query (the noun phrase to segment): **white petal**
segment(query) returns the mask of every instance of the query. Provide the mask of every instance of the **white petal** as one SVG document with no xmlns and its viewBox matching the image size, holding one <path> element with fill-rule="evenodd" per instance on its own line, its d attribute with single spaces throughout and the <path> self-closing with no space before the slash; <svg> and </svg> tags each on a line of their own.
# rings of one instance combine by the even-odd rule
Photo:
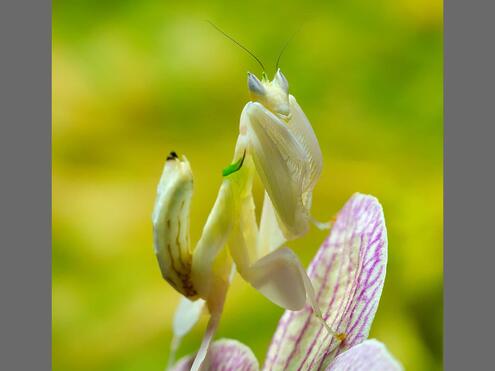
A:
<svg viewBox="0 0 495 371">
<path fill-rule="evenodd" d="M 176 310 L 174 318 L 173 326 L 174 336 L 182 337 L 189 332 L 192 328 L 197 322 L 200 317 L 205 301 L 201 299 L 197 299 L 196 301 L 192 301 L 184 297 L 182 297 Z"/>
<path fill-rule="evenodd" d="M 286 123 L 258 103 L 250 103 L 245 106 L 245 114 L 241 116 L 241 120 L 246 120 L 244 125 L 241 121 L 241 126 L 247 127 L 248 135 L 256 169 L 279 217 L 284 234 L 289 241 L 306 233 L 309 227 L 309 214 L 303 202 L 304 184 L 310 181 L 306 180 L 308 169 L 306 159 L 306 153 L 290 131 Z"/>
<path fill-rule="evenodd" d="M 327 371 L 399 371 L 404 370 L 402 366 L 389 352 L 383 343 L 373 339 L 367 340 L 353 347 L 339 355 L 335 359 L 327 369 Z"/>
<path fill-rule="evenodd" d="M 183 337 L 189 332 L 199 319 L 203 308 L 206 302 L 200 298 L 195 301 L 192 301 L 184 297 L 182 297 L 176 310 L 173 323 L 173 337 L 170 348 L 169 361 L 168 360 L 169 368 L 174 363 L 176 355 Z"/>
</svg>

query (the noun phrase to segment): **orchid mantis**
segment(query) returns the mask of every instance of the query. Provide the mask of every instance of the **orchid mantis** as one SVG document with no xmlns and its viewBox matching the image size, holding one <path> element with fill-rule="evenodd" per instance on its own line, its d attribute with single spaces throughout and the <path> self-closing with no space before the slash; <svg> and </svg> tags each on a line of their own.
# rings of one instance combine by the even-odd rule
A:
<svg viewBox="0 0 495 371">
<path fill-rule="evenodd" d="M 226 294 L 234 269 L 249 283 L 272 302 L 286 309 L 301 310 L 307 302 L 312 306 L 314 315 L 322 321 L 328 332 L 341 341 L 346 335 L 333 332 L 323 319 L 316 301 L 312 284 L 296 255 L 283 244 L 306 234 L 312 219 L 310 212 L 313 189 L 321 173 L 322 156 L 317 139 L 309 122 L 296 100 L 289 92 L 289 84 L 279 68 L 270 82 L 264 73 L 261 80 L 248 72 L 248 86 L 252 100 L 245 105 L 240 118 L 239 134 L 235 148 L 232 164 L 224 170 L 222 183 L 216 201 L 195 247 L 191 247 L 189 239 L 189 210 L 193 189 L 193 177 L 189 163 L 185 157 L 180 158 L 173 151 L 168 157 L 159 183 L 153 216 L 154 247 L 163 278 L 184 296 L 174 319 L 174 337 L 171 354 L 175 352 L 181 337 L 187 333 L 198 319 L 203 305 L 207 306 L 211 316 L 200 348 L 191 370 L 199 370 L 204 362 L 210 342 L 220 319 Z M 259 227 L 256 220 L 252 186 L 255 173 L 259 176 L 265 189 L 265 196 Z"/>
</svg>

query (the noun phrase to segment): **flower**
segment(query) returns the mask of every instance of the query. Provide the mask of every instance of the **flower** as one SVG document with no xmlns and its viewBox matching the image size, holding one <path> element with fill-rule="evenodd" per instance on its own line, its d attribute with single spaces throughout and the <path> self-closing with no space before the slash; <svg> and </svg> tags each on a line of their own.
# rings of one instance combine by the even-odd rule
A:
<svg viewBox="0 0 495 371">
<path fill-rule="evenodd" d="M 318 303 L 323 312 L 323 317 L 329 326 L 345 336 L 337 337 L 329 335 L 320 321 L 314 316 L 312 307 L 308 304 L 300 311 L 285 311 L 274 334 L 263 368 L 267 371 L 284 370 L 325 370 L 376 371 L 401 370 L 402 366 L 387 350 L 383 344 L 374 339 L 366 340 L 378 306 L 386 274 L 387 254 L 387 233 L 382 208 L 377 199 L 371 196 L 355 193 L 338 214 L 330 234 L 321 247 L 308 268 L 308 274 L 314 286 Z M 246 346 L 234 340 L 223 339 L 212 343 L 205 367 L 208 370 L 259 370 L 259 365 L 251 350 Z M 194 357 L 190 355 L 180 360 L 174 367 L 174 371 L 184 371 L 189 369 Z"/>
</svg>

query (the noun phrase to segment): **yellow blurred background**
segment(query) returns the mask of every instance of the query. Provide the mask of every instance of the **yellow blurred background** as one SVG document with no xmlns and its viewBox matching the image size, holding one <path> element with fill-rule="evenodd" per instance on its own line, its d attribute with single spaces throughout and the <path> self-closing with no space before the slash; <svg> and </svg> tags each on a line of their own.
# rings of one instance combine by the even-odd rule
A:
<svg viewBox="0 0 495 371">
<path fill-rule="evenodd" d="M 279 3 L 253 0 L 245 3 L 222 1 L 195 2 L 141 1 L 67 1 L 53 0 L 53 370 L 162 370 L 166 364 L 173 312 L 180 296 L 162 280 L 152 249 L 151 216 L 156 187 L 166 155 L 171 149 L 188 156 L 196 179 L 191 218 L 191 239 L 195 243 L 218 191 L 222 169 L 230 162 L 237 133 L 240 113 L 248 98 L 246 72 L 261 73 L 254 60 L 203 21 L 211 20 L 255 52 L 264 62 L 271 77 L 279 50 L 296 28 L 303 26 L 282 57 L 281 67 L 290 84 L 290 89 L 310 119 L 322 148 L 325 163 L 322 177 L 315 190 L 313 213 L 321 221 L 335 214 L 355 191 L 376 195 L 383 204 L 389 236 L 389 263 L 383 295 L 370 336 L 383 341 L 408 370 L 442 370 L 443 274 L 443 103 L 442 4 L 440 0 L 389 0 L 367 1 L 341 0 L 321 2 L 287 1 Z M 217 337 L 235 338 L 250 346 L 262 363 L 282 311 L 237 277 L 230 291 Z M 307 265 L 327 234 L 313 228 L 308 235 L 290 245 Z M 206 315 L 184 342 L 180 355 L 194 351 L 199 345 L 206 321 Z M 256 187 L 258 203 L 262 194 L 259 183 Z"/>
</svg>

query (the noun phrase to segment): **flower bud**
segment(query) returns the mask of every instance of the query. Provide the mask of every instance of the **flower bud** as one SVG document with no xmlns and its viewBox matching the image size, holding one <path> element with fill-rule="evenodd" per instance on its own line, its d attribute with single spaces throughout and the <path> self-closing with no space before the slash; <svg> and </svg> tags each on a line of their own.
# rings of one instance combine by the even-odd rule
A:
<svg viewBox="0 0 495 371">
<path fill-rule="evenodd" d="M 192 283 L 191 278 L 192 255 L 189 238 L 189 217 L 190 205 L 193 189 L 193 177 L 189 163 L 185 157 L 181 159 L 173 152 L 168 156 L 157 190 L 157 196 L 152 217 L 154 240 L 154 248 L 163 278 L 168 282 L 179 292 L 192 300 L 197 297 L 197 292 Z"/>
</svg>

